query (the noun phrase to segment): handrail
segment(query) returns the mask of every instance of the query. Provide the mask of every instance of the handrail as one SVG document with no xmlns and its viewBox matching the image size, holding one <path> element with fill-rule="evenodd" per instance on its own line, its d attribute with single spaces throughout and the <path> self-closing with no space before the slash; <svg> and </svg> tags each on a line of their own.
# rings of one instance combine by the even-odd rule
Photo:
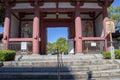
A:
<svg viewBox="0 0 120 80">
<path fill-rule="evenodd" d="M 57 55 L 57 65 L 58 63 L 57 68 L 57 74 L 58 80 L 60 80 L 60 56 L 58 52 Z"/>
</svg>

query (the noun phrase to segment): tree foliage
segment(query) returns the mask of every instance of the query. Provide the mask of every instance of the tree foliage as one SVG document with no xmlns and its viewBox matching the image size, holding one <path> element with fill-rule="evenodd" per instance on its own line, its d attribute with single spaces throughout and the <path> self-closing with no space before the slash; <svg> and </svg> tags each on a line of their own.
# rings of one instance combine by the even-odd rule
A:
<svg viewBox="0 0 120 80">
<path fill-rule="evenodd" d="M 116 21 L 116 26 L 120 26 L 118 23 L 120 22 L 120 6 L 114 7 L 110 6 L 108 9 L 108 14 L 109 18 L 110 18 Z"/>
<path fill-rule="evenodd" d="M 54 53 L 56 50 L 60 53 L 64 52 L 65 54 L 68 50 L 68 43 L 66 39 L 61 37 L 62 38 L 58 38 L 56 42 L 52 43 L 48 42 L 47 45 L 47 52 L 50 53 Z"/>
<path fill-rule="evenodd" d="M 0 7 L 0 25 L 3 25 L 4 20 L 5 16 L 5 9 L 1 4 Z"/>
<path fill-rule="evenodd" d="M 56 42 L 52 43 L 48 42 L 47 45 L 47 53 L 51 53 L 55 52 L 56 48 Z"/>
<path fill-rule="evenodd" d="M 57 47 L 59 52 L 62 53 L 63 52 L 67 52 L 68 48 L 68 44 L 66 39 L 64 38 L 59 38 L 56 42 Z"/>
</svg>

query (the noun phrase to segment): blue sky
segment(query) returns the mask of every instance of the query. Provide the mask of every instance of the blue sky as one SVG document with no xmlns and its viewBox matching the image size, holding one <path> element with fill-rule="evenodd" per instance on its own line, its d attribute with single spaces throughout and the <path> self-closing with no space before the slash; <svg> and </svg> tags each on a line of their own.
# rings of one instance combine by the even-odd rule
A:
<svg viewBox="0 0 120 80">
<path fill-rule="evenodd" d="M 47 37 L 49 42 L 54 42 L 55 41 L 60 37 L 68 38 L 68 29 L 67 28 L 63 28 L 57 27 L 59 28 L 48 28 L 47 31 Z M 111 5 L 114 7 L 119 6 L 120 4 L 120 0 L 114 0 L 113 4 Z M 3 32 L 3 28 L 1 26 L 0 29 L 0 33 Z"/>
<path fill-rule="evenodd" d="M 114 2 L 112 4 L 113 7 L 120 6 L 120 0 L 114 0 Z"/>
<path fill-rule="evenodd" d="M 0 27 L 0 33 L 4 32 L 3 31 L 3 27 L 1 25 Z"/>
<path fill-rule="evenodd" d="M 63 37 L 67 39 L 68 37 L 68 28 L 66 27 L 61 27 L 63 28 L 59 27 L 57 28 L 47 28 L 47 36 L 48 42 L 55 42 L 58 38 Z"/>
</svg>

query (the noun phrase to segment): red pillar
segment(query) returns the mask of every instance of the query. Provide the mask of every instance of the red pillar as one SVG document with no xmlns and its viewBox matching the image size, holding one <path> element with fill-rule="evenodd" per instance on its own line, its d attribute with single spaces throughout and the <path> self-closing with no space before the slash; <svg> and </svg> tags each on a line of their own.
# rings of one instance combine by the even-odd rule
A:
<svg viewBox="0 0 120 80">
<path fill-rule="evenodd" d="M 6 3 L 6 16 L 4 22 L 4 28 L 3 41 L 2 39 L 3 43 L 3 49 L 7 50 L 8 48 L 9 41 L 9 37 L 10 25 L 11 19 L 10 21 L 11 15 L 10 7 L 8 3 Z"/>
<path fill-rule="evenodd" d="M 107 5 L 103 6 L 103 23 L 104 35 L 107 35 L 105 23 L 107 19 L 108 21 L 108 15 L 107 10 L 107 6 L 105 6 Z M 107 38 L 106 38 L 104 46 L 105 46 L 105 51 L 109 50 L 107 48 Z"/>
<path fill-rule="evenodd" d="M 82 53 L 82 32 L 81 19 L 80 14 L 79 5 L 76 6 L 75 17 L 75 52 L 76 54 L 81 53 Z"/>
<path fill-rule="evenodd" d="M 39 54 L 39 21 L 40 23 L 39 16 L 39 6 L 37 5 L 35 5 L 34 17 L 33 22 L 33 54 Z"/>
<path fill-rule="evenodd" d="M 103 18 L 104 24 L 105 22 L 108 18 L 107 7 L 108 6 L 104 6 L 103 9 Z M 105 25 L 103 26 L 104 30 L 104 34 L 106 34 L 106 29 Z"/>
<path fill-rule="evenodd" d="M 47 31 L 46 33 L 46 28 L 47 27 L 43 26 L 41 28 L 41 52 L 43 55 L 46 54 L 46 41 L 47 43 L 46 39 L 46 35 Z"/>
</svg>

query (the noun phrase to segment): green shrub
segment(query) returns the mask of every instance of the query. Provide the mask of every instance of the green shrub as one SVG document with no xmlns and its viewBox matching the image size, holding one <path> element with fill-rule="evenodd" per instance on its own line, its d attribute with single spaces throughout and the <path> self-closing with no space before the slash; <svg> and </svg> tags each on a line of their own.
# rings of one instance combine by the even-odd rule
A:
<svg viewBox="0 0 120 80">
<path fill-rule="evenodd" d="M 102 52 L 103 57 L 106 59 L 111 59 L 111 55 L 110 52 Z"/>
<path fill-rule="evenodd" d="M 120 50 L 115 50 L 115 57 L 116 59 L 120 59 Z"/>
<path fill-rule="evenodd" d="M 120 41 L 120 37 L 117 37 L 117 41 Z"/>
<path fill-rule="evenodd" d="M 9 61 L 14 60 L 16 52 L 12 50 L 0 50 L 0 61 Z"/>
</svg>

